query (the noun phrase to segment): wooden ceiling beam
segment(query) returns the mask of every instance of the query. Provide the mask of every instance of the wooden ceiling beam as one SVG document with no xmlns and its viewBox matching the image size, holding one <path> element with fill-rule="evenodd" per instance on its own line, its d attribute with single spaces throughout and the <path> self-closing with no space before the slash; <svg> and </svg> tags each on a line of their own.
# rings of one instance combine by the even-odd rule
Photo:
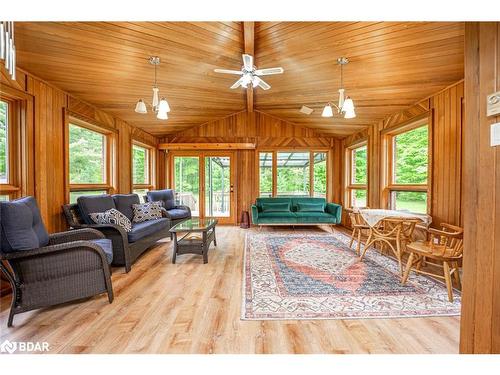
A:
<svg viewBox="0 0 500 375">
<path fill-rule="evenodd" d="M 244 50 L 245 54 L 249 54 L 254 56 L 255 40 L 255 22 L 243 22 L 244 44 Z M 253 86 L 249 85 L 246 90 L 247 92 L 247 112 L 253 112 L 254 106 L 254 97 Z"/>
</svg>

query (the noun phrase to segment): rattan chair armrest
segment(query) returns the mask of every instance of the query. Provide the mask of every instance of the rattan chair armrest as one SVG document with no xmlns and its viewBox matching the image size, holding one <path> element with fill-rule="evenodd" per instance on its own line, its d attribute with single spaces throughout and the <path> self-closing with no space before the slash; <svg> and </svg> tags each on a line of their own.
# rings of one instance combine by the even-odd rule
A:
<svg viewBox="0 0 500 375">
<path fill-rule="evenodd" d="M 55 245 L 70 242 L 76 241 L 102 239 L 106 237 L 99 231 L 95 229 L 87 228 L 79 229 L 51 234 L 49 236 L 49 245 Z"/>
<path fill-rule="evenodd" d="M 51 245 L 39 248 L 28 250 L 18 251 L 7 253 L 1 253 L 0 259 L 9 261 L 10 260 L 20 260 L 30 258 L 34 258 L 45 255 L 50 254 L 61 253 L 71 251 L 90 251 L 98 253 L 105 265 L 107 263 L 105 255 L 103 251 L 100 246 L 94 243 L 87 241 L 73 241 L 75 242 L 62 243 L 64 244 Z"/>
</svg>

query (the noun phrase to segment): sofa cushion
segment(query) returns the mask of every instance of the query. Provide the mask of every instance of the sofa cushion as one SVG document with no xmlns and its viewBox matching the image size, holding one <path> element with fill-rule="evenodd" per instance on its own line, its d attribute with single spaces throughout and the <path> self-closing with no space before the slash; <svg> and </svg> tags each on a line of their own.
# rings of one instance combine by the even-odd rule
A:
<svg viewBox="0 0 500 375">
<path fill-rule="evenodd" d="M 36 201 L 33 197 L 27 197 L 8 202 L 0 202 L 1 247 L 4 252 L 27 250 L 47 246 L 49 242 L 49 235 L 43 223 Z"/>
<path fill-rule="evenodd" d="M 324 212 L 324 204 L 322 203 L 297 203 L 297 212 Z"/>
<path fill-rule="evenodd" d="M 326 206 L 326 200 L 325 198 L 313 197 L 295 197 L 291 199 L 291 203 L 292 209 L 291 209 L 293 212 L 298 211 L 298 205 L 301 204 L 322 204 L 323 209 L 321 210 L 324 211 L 324 207 Z"/>
<path fill-rule="evenodd" d="M 287 212 L 270 212 L 266 211 L 259 214 L 259 218 L 290 218 L 290 217 L 294 218 L 296 217 L 295 213 L 289 211 Z"/>
<path fill-rule="evenodd" d="M 155 201 L 157 202 L 149 202 L 141 204 L 135 204 L 132 206 L 133 212 L 133 222 L 136 223 L 162 218 L 162 210 L 163 208 L 161 202 Z"/>
<path fill-rule="evenodd" d="M 290 212 L 290 202 L 276 203 L 266 202 L 262 204 L 262 212 Z"/>
<path fill-rule="evenodd" d="M 165 218 L 161 218 L 161 219 L 146 221 L 139 223 L 134 223 L 131 230 L 128 234 L 128 241 L 131 243 L 135 242 L 141 239 L 157 232 L 163 229 L 169 229 L 169 220 Z"/>
<path fill-rule="evenodd" d="M 173 220 L 177 220 L 186 218 L 190 218 L 190 213 L 188 210 L 181 208 L 173 208 L 175 209 L 165 210 L 165 212 L 167 217 Z"/>
<path fill-rule="evenodd" d="M 132 225 L 129 219 L 122 213 L 114 208 L 111 209 L 104 212 L 90 213 L 89 216 L 95 224 L 115 224 L 123 228 L 126 232 L 130 232 L 132 228 Z"/>
<path fill-rule="evenodd" d="M 104 195 L 88 196 L 82 196 L 78 197 L 77 201 L 82 217 L 86 224 L 94 224 L 94 221 L 89 217 L 90 213 L 101 213 L 116 207 L 113 199 L 111 195 L 105 194 Z"/>
<path fill-rule="evenodd" d="M 108 239 L 94 239 L 96 240 L 91 240 L 89 241 L 100 246 L 105 254 L 108 264 L 111 264 L 113 259 L 112 241 Z"/>
<path fill-rule="evenodd" d="M 261 197 L 256 199 L 256 205 L 258 209 L 259 212 L 262 212 L 262 208 L 264 204 L 271 203 L 287 203 L 291 205 L 291 199 L 289 198 L 275 198 Z"/>
<path fill-rule="evenodd" d="M 298 224 L 299 223 L 330 223 L 334 224 L 338 222 L 335 216 L 327 213 L 321 212 L 309 212 L 305 211 L 307 212 L 299 212 L 293 213 L 296 215 Z"/>
<path fill-rule="evenodd" d="M 122 213 L 132 222 L 134 216 L 133 207 L 134 204 L 140 204 L 140 200 L 138 194 L 116 194 L 112 196 L 114 201 L 116 209 Z"/>
<path fill-rule="evenodd" d="M 148 203 L 149 202 L 159 201 L 163 202 L 163 207 L 168 210 L 173 209 L 175 206 L 174 190 L 170 189 L 164 189 L 166 190 L 161 190 L 151 191 L 147 192 Z"/>
</svg>

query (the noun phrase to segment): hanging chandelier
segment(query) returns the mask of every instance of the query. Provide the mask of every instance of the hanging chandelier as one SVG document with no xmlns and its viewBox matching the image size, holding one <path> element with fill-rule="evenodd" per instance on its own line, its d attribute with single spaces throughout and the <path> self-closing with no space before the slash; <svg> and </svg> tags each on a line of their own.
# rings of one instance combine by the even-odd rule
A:
<svg viewBox="0 0 500 375">
<path fill-rule="evenodd" d="M 160 63 L 160 58 L 157 56 L 151 56 L 148 62 L 154 66 L 154 75 L 153 94 L 152 101 L 150 105 L 153 112 L 156 113 L 156 117 L 161 120 L 168 120 L 168 112 L 170 112 L 170 108 L 168 103 L 165 97 L 160 98 L 159 93 L 159 89 L 157 85 L 157 68 Z M 136 104 L 135 109 L 136 113 L 144 114 L 148 114 L 146 102 L 141 98 Z"/>
<path fill-rule="evenodd" d="M 334 109 L 337 114 L 343 114 L 344 118 L 348 119 L 356 117 L 355 111 L 354 104 L 352 100 L 349 96 L 345 97 L 345 91 L 343 87 L 343 66 L 348 64 L 349 60 L 345 57 L 341 57 L 337 59 L 337 64 L 341 65 L 340 66 L 341 72 L 341 80 L 340 89 L 338 90 L 339 94 L 338 105 L 334 103 L 328 102 L 325 106 L 322 113 L 322 117 L 334 117 Z"/>
<path fill-rule="evenodd" d="M 0 59 L 4 60 L 5 67 L 9 74 L 12 80 L 16 80 L 16 49 L 14 43 L 14 22 L 4 21 L 0 21 Z"/>
</svg>

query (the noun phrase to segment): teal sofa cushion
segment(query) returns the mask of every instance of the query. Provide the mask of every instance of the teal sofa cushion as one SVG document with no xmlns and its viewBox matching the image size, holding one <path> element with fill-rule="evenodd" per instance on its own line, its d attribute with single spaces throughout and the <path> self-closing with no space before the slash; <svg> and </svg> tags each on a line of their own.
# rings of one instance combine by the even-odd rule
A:
<svg viewBox="0 0 500 375">
<path fill-rule="evenodd" d="M 326 199 L 324 198 L 308 197 L 295 197 L 291 199 L 292 212 L 293 211 L 298 211 L 298 207 L 301 203 L 302 205 L 307 204 L 318 204 L 322 205 L 322 210 L 323 212 L 326 205 Z"/>
<path fill-rule="evenodd" d="M 259 213 L 263 211 L 263 205 L 267 204 L 268 203 L 274 204 L 279 203 L 286 203 L 290 205 L 290 208 L 292 204 L 292 200 L 289 198 L 269 198 L 263 197 L 261 198 L 257 198 L 256 201 L 256 205 L 258 209 Z"/>
<path fill-rule="evenodd" d="M 338 222 L 337 221 L 336 217 L 330 214 L 323 212 L 297 212 L 293 214 L 296 215 L 297 221 L 299 223 L 330 223 L 335 224 Z"/>
<path fill-rule="evenodd" d="M 297 212 L 324 212 L 324 204 L 322 203 L 297 203 Z"/>
<path fill-rule="evenodd" d="M 264 202 L 262 205 L 262 211 L 263 213 L 270 212 L 276 212 L 285 213 L 290 212 L 290 202 L 276 203 Z"/>
</svg>

